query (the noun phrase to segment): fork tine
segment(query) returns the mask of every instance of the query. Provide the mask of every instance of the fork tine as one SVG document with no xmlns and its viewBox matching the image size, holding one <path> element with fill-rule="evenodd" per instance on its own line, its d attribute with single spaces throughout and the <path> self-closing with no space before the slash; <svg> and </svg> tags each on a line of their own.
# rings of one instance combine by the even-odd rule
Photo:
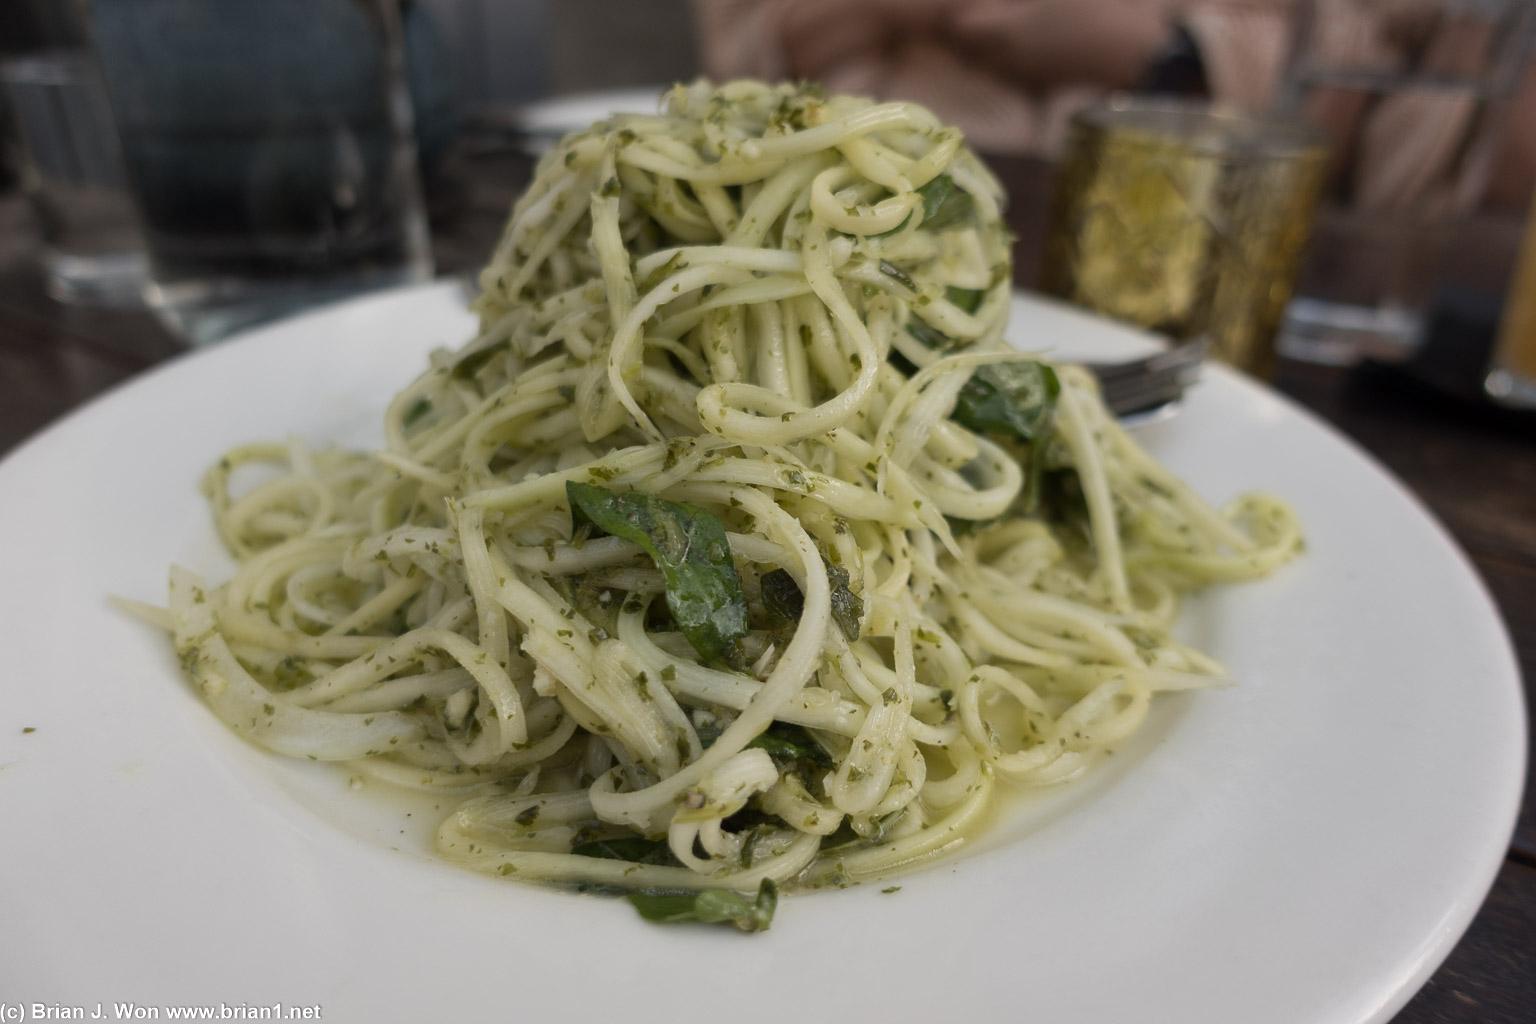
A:
<svg viewBox="0 0 1536 1024">
<path fill-rule="evenodd" d="M 1205 347 L 1203 340 L 1195 338 L 1145 358 L 1112 364 L 1086 364 L 1099 380 L 1105 405 L 1118 417 L 1143 413 L 1177 400 L 1186 388 L 1197 379 L 1204 355 Z"/>
<path fill-rule="evenodd" d="M 1107 407 L 1117 415 L 1140 411 L 1150 406 L 1164 403 L 1178 398 L 1186 388 L 1185 382 L 1176 378 L 1151 379 L 1136 387 L 1107 393 L 1104 400 Z"/>
<path fill-rule="evenodd" d="M 1198 364 L 1206 353 L 1204 339 L 1193 339 L 1140 358 L 1117 362 L 1088 362 L 1084 364 L 1102 381 L 1138 376 L 1149 370 Z"/>
</svg>

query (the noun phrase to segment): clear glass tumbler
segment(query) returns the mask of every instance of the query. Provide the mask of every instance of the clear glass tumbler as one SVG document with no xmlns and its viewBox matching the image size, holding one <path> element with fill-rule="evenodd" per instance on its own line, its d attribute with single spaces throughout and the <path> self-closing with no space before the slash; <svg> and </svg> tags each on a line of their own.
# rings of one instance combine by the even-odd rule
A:
<svg viewBox="0 0 1536 1024">
<path fill-rule="evenodd" d="M 430 278 L 432 269 L 397 0 L 89 0 L 91 36 L 101 61 L 150 255 L 152 282 L 147 294 L 158 313 L 193 343 L 206 343 L 253 324 L 360 291 Z"/>
<path fill-rule="evenodd" d="M 1329 132 L 1333 156 L 1310 252 L 1303 265 L 1279 343 L 1283 355 L 1344 366 L 1367 356 L 1390 361 L 1409 358 L 1421 342 L 1425 313 L 1432 302 L 1442 253 L 1457 221 L 1478 206 L 1503 141 L 1509 102 L 1524 70 L 1536 14 L 1532 0 L 1409 0 L 1388 4 L 1363 4 L 1355 0 L 1303 0 L 1298 7 L 1295 47 L 1280 90 L 1279 109 L 1317 124 Z"/>
<path fill-rule="evenodd" d="M 23 187 L 41 232 L 46 291 L 58 301 L 83 305 L 127 306 L 141 304 L 146 271 L 144 248 L 125 181 L 111 114 L 93 57 L 83 50 L 57 50 L 12 57 L 0 64 L 0 77 L 17 126 L 21 146 Z"/>
</svg>

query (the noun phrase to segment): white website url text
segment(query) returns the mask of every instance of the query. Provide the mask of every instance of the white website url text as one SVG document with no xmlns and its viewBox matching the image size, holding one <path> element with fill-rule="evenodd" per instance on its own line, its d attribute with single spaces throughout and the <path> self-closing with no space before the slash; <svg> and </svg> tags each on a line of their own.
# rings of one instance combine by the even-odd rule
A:
<svg viewBox="0 0 1536 1024">
<path fill-rule="evenodd" d="M 0 1022 L 58 1020 L 323 1020 L 323 1013 L 321 1005 L 287 1005 L 280 1003 L 261 1005 L 244 1003 L 207 1005 L 148 1005 L 129 1002 L 97 1003 L 93 1005 L 75 1005 L 43 1002 L 15 1003 L 0 1002 Z"/>
</svg>

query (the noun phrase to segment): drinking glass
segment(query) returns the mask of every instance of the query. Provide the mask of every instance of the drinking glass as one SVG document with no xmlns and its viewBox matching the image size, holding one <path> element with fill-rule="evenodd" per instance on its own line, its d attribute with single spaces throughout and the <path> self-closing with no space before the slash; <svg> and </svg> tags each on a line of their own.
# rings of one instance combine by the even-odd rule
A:
<svg viewBox="0 0 1536 1024">
<path fill-rule="evenodd" d="M 164 320 L 193 343 L 205 343 L 252 324 L 359 291 L 430 278 L 432 269 L 397 0 L 89 0 L 90 29 L 101 62 L 150 256 L 152 282 L 147 295 Z"/>
<path fill-rule="evenodd" d="M 45 289 L 54 299 L 71 304 L 115 306 L 139 305 L 145 280 L 145 254 L 125 182 L 111 114 L 93 58 L 84 50 L 54 50 L 10 58 L 0 64 L 0 77 L 14 117 L 21 146 L 23 187 L 41 232 Z"/>
<path fill-rule="evenodd" d="M 1296 44 L 1280 90 L 1279 109 L 1322 126 L 1329 134 L 1334 154 L 1310 252 L 1302 268 L 1279 343 L 1283 355 L 1344 366 L 1366 356 L 1395 361 L 1411 356 L 1422 340 L 1426 312 L 1434 297 L 1438 267 L 1451 230 L 1478 205 L 1501 145 L 1510 100 L 1526 62 L 1536 9 L 1529 0 L 1413 0 L 1365 5 L 1352 0 L 1302 0 L 1295 28 Z"/>
</svg>

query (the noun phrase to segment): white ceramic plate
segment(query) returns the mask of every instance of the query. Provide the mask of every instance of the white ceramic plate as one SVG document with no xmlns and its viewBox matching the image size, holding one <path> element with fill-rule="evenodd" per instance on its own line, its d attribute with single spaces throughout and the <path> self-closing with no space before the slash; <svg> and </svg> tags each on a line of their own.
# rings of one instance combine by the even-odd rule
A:
<svg viewBox="0 0 1536 1024">
<path fill-rule="evenodd" d="M 172 559 L 217 575 L 226 570 L 196 485 L 201 471 L 232 443 L 298 434 L 317 442 L 375 443 L 383 403 L 417 372 L 429 347 L 461 342 L 472 329 L 454 287 L 439 285 L 359 301 L 286 323 L 166 365 L 72 415 L 0 463 L 0 613 L 5 649 L 0 778 L 0 1004 L 111 1005 L 315 1006 L 332 1021 L 625 1019 L 639 1022 L 718 1012 L 737 1022 L 795 1019 L 1345 1024 L 1386 1020 L 1436 968 L 1474 914 L 1502 859 L 1523 778 L 1522 698 L 1510 645 L 1483 587 L 1446 535 L 1404 489 L 1339 436 L 1270 391 L 1214 366 L 1177 417 L 1143 431 L 1144 443 L 1209 497 L 1266 487 L 1292 498 L 1308 531 L 1307 557 L 1260 584 L 1220 590 L 1190 605 L 1187 634 L 1227 663 L 1242 687 L 1163 701 L 1145 732 L 1104 771 L 1010 811 L 970 856 L 905 876 L 894 894 L 875 884 L 784 901 L 771 932 L 749 938 L 726 929 L 649 927 L 622 903 L 499 882 L 433 860 L 424 839 L 434 813 L 354 791 L 330 768 L 266 756 L 228 734 L 182 681 L 164 639 L 106 604 L 109 592 L 158 601 Z M 1023 302 L 1013 332 L 1026 347 L 1130 349 L 1146 339 L 1060 307 Z"/>
<path fill-rule="evenodd" d="M 558 138 L 566 134 L 583 130 L 596 122 L 620 113 L 653 114 L 657 112 L 660 97 L 670 87 L 659 84 L 650 86 L 564 95 L 530 103 L 518 108 L 516 115 L 519 126 L 528 133 Z"/>
</svg>

